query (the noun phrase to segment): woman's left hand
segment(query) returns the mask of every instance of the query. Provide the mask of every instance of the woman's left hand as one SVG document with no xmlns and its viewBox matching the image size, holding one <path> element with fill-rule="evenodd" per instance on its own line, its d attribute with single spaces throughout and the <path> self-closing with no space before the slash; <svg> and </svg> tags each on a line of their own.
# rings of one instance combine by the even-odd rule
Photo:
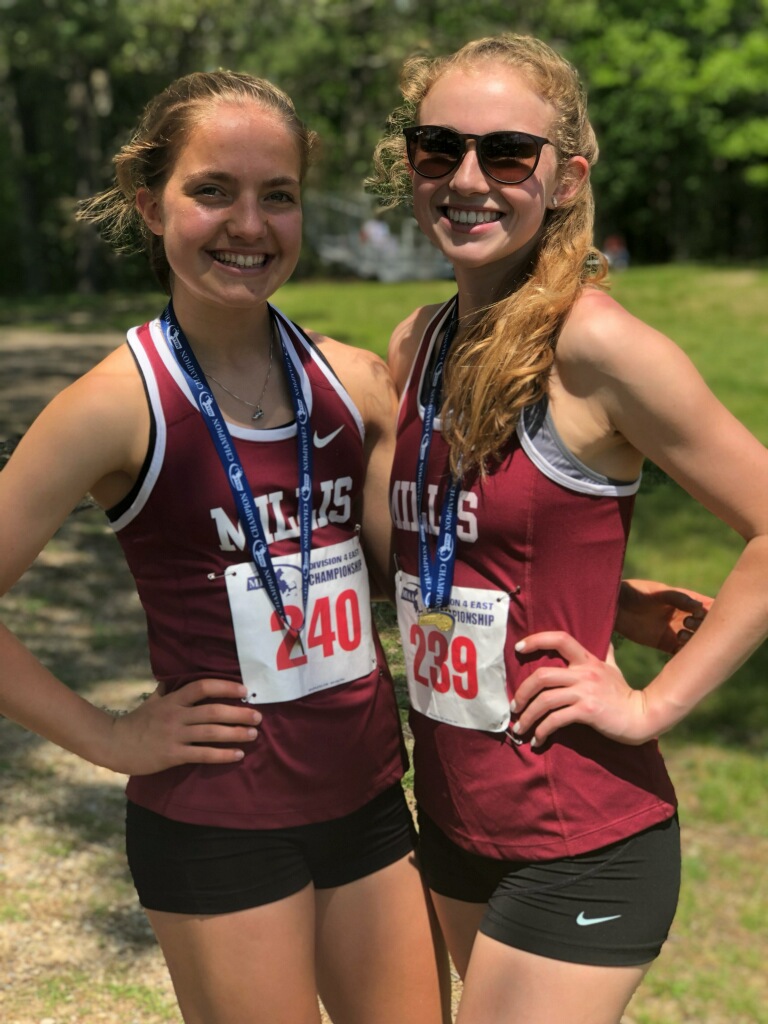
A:
<svg viewBox="0 0 768 1024">
<path fill-rule="evenodd" d="M 531 746 L 540 746 L 560 728 L 576 723 L 588 725 L 609 738 L 632 745 L 640 744 L 652 738 L 647 721 L 644 691 L 631 689 L 614 660 L 612 648 L 605 663 L 593 655 L 569 634 L 561 631 L 535 633 L 525 638 L 515 646 L 519 654 L 527 656 L 538 651 L 557 651 L 567 662 L 567 666 L 541 666 L 525 679 L 516 692 L 512 710 L 519 716 L 512 732 L 521 737 L 533 731 Z"/>
</svg>

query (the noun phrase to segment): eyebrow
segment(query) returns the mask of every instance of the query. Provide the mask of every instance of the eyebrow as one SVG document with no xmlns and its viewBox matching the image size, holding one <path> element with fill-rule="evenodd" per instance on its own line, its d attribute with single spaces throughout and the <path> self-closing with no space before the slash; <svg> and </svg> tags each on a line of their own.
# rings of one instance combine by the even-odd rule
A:
<svg viewBox="0 0 768 1024">
<path fill-rule="evenodd" d="M 213 169 L 203 169 L 188 176 L 185 180 L 185 184 L 193 183 L 202 179 L 226 182 L 230 182 L 235 180 L 235 176 L 225 172 Z M 296 178 L 287 175 L 283 175 L 267 179 L 263 184 L 268 188 L 300 185 L 300 181 Z"/>
</svg>

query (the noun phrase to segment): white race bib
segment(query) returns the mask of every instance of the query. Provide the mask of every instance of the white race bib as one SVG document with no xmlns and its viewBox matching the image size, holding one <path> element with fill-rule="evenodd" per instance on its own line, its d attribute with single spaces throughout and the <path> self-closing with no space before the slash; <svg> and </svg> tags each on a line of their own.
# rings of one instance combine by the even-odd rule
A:
<svg viewBox="0 0 768 1024">
<path fill-rule="evenodd" d="M 293 700 L 367 676 L 376 667 L 377 661 L 372 632 L 368 573 L 358 539 L 354 537 L 346 542 L 311 550 L 309 602 L 306 625 L 301 634 L 301 643 L 287 633 L 252 562 L 227 567 L 225 577 L 243 683 L 248 689 L 248 702 L 259 704 Z M 287 619 L 293 626 L 301 623 L 301 555 L 272 556 Z"/>
<path fill-rule="evenodd" d="M 424 615 L 418 578 L 400 571 L 396 577 L 397 614 L 404 652 L 410 702 L 417 711 L 437 721 L 460 727 L 495 732 L 505 731 L 510 721 L 510 701 L 507 693 L 504 649 L 508 619 L 509 595 L 501 591 L 453 586 L 447 615 L 437 612 Z"/>
</svg>

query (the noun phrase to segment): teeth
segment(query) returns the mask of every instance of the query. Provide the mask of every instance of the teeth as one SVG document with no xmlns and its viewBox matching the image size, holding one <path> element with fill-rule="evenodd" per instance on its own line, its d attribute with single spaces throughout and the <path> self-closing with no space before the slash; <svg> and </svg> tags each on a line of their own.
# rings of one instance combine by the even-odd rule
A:
<svg viewBox="0 0 768 1024">
<path fill-rule="evenodd" d="M 256 256 L 239 254 L 221 251 L 213 253 L 214 258 L 218 261 L 227 264 L 248 268 L 263 265 L 267 259 L 266 255 L 262 254 Z"/>
<path fill-rule="evenodd" d="M 493 221 L 499 220 L 502 215 L 500 212 L 487 210 L 485 211 L 476 211 L 458 210 L 451 208 L 447 208 L 446 212 L 449 219 L 454 223 L 469 224 L 487 223 Z"/>
</svg>

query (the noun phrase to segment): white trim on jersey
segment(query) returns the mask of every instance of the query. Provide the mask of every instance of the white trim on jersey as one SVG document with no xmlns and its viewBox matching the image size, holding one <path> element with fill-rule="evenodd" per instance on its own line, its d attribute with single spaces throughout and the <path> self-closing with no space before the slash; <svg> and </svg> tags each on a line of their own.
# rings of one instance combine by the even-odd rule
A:
<svg viewBox="0 0 768 1024">
<path fill-rule="evenodd" d="M 167 370 L 192 407 L 197 411 L 199 407 L 185 375 L 178 362 L 169 349 L 160 321 L 155 319 L 150 325 L 150 331 L 153 343 Z M 296 423 L 292 422 L 276 428 L 258 429 L 231 423 L 226 421 L 231 437 L 252 441 L 272 442 L 288 438 L 296 435 Z M 312 404 L 312 397 L 308 379 L 303 368 L 299 367 L 302 391 L 310 415 Z"/>
<path fill-rule="evenodd" d="M 166 421 L 155 373 L 138 336 L 139 327 L 128 330 L 127 341 L 140 367 L 156 429 L 156 437 L 148 470 L 130 506 L 115 520 L 110 523 L 116 533 L 126 526 L 142 511 L 158 478 L 164 462 L 167 433 Z M 364 423 L 359 411 L 346 390 L 316 348 L 282 312 L 272 307 L 277 315 L 278 328 L 286 341 L 289 354 L 299 376 L 302 394 L 310 416 L 312 412 L 313 394 L 310 379 L 297 351 L 299 343 L 329 382 L 357 425 L 362 442 L 365 437 Z M 184 374 L 169 348 L 160 322 L 157 318 L 149 324 L 150 338 L 167 371 L 192 408 L 197 410 L 198 406 Z M 296 436 L 296 421 L 279 427 L 262 429 L 234 424 L 226 422 L 232 438 L 263 443 L 281 441 Z"/>
<path fill-rule="evenodd" d="M 129 507 L 115 520 L 110 523 L 114 532 L 118 532 L 132 521 L 142 510 L 160 474 L 164 462 L 167 436 L 166 422 L 163 413 L 157 382 L 149 360 L 137 336 L 138 328 L 131 328 L 127 334 L 127 342 L 137 362 L 141 372 L 155 426 L 155 438 L 149 466 L 139 489 Z"/>
<path fill-rule="evenodd" d="M 306 389 L 309 393 L 309 401 L 311 401 L 311 392 L 306 374 L 295 350 L 299 344 L 308 352 L 317 368 L 322 372 L 350 413 L 357 424 L 361 439 L 365 439 L 365 428 L 363 419 L 357 407 L 339 379 L 312 341 L 303 333 L 302 329 L 283 314 L 277 307 L 270 306 L 276 316 L 281 333 L 289 339 L 291 343 L 288 347 L 294 362 L 302 377 L 303 386 L 306 378 Z"/>
</svg>

